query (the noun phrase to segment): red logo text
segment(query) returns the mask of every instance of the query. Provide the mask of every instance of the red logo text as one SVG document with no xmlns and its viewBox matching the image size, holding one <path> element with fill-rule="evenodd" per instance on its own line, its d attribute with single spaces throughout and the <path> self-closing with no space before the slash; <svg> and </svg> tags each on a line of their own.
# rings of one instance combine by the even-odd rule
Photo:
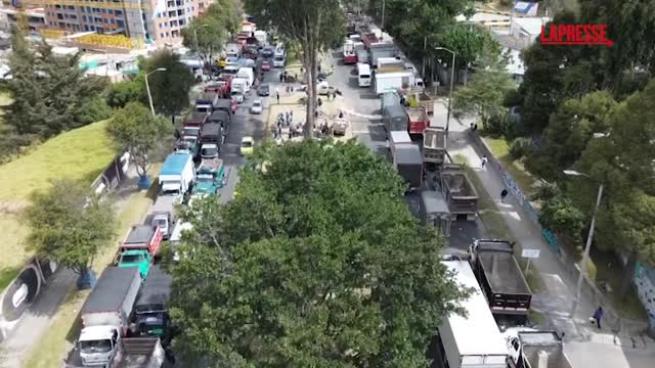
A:
<svg viewBox="0 0 655 368">
<path fill-rule="evenodd" d="M 539 38 L 541 44 L 546 45 L 598 45 L 611 47 L 614 42 L 607 37 L 607 24 L 550 24 L 548 27 L 542 26 Z"/>
</svg>

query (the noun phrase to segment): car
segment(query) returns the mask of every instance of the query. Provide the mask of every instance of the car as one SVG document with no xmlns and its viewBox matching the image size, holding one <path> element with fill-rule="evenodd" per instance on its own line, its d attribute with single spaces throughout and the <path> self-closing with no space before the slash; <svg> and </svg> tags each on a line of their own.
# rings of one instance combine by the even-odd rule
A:
<svg viewBox="0 0 655 368">
<path fill-rule="evenodd" d="M 267 46 L 268 47 L 264 47 L 261 51 L 261 55 L 266 58 L 270 58 L 274 56 L 274 51 L 273 47 Z"/>
<path fill-rule="evenodd" d="M 270 86 L 267 84 L 261 84 L 258 89 L 257 92 L 258 96 L 262 96 L 262 97 L 271 95 L 270 94 Z"/>
<path fill-rule="evenodd" d="M 271 63 L 269 61 L 265 60 L 261 63 L 261 70 L 264 71 L 270 71 L 271 69 Z"/>
<path fill-rule="evenodd" d="M 286 58 L 282 55 L 278 55 L 280 56 L 275 56 L 273 60 L 273 67 L 278 68 L 282 68 L 284 67 L 286 63 Z"/>
<path fill-rule="evenodd" d="M 254 141 L 252 137 L 250 136 L 244 136 L 242 139 L 240 150 L 241 154 L 245 156 L 248 156 L 252 154 L 254 149 Z"/>
<path fill-rule="evenodd" d="M 231 95 L 232 99 L 238 103 L 240 103 L 244 102 L 245 98 L 245 96 L 239 91 L 233 91 L 235 90 L 231 91 Z"/>
<path fill-rule="evenodd" d="M 320 95 L 326 95 L 334 93 L 336 93 L 336 89 L 334 87 L 330 86 L 329 85 L 327 81 L 323 81 L 318 83 L 317 88 L 317 94 Z"/>
<path fill-rule="evenodd" d="M 253 102 L 250 108 L 250 112 L 253 114 L 261 114 L 263 110 L 263 105 L 262 101 L 258 99 L 258 100 L 253 101 Z"/>
</svg>

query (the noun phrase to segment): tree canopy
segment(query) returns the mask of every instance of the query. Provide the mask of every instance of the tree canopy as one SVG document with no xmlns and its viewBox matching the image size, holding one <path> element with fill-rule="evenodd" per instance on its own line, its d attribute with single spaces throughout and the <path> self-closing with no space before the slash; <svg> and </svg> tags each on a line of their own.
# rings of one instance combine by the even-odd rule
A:
<svg viewBox="0 0 655 368">
<path fill-rule="evenodd" d="M 161 117 L 152 116 L 151 111 L 139 102 L 130 102 L 124 108 L 117 110 L 107 127 L 108 134 L 112 137 L 118 152 L 129 152 L 139 175 L 145 177 L 149 164 L 149 155 L 157 145 L 161 142 L 163 138 L 171 135 L 173 128 L 171 124 Z"/>
<path fill-rule="evenodd" d="M 191 71 L 183 64 L 179 61 L 179 56 L 168 50 L 161 50 L 145 61 L 144 73 L 153 73 L 147 76 L 151 92 L 154 106 L 156 111 L 165 115 L 174 116 L 180 113 L 190 105 L 189 93 L 194 81 Z M 159 72 L 152 72 L 160 68 L 165 68 L 165 71 Z"/>
<path fill-rule="evenodd" d="M 189 25 L 182 30 L 184 45 L 192 50 L 201 54 L 211 62 L 212 55 L 220 51 L 224 45 L 230 34 L 236 32 L 238 28 L 240 20 L 240 10 L 238 4 L 233 0 L 218 0 L 210 5 L 206 11 L 196 18 L 193 19 Z"/>
<path fill-rule="evenodd" d="M 173 269 L 172 314 L 183 330 L 176 344 L 186 357 L 206 357 L 214 366 L 301 367 L 350 367 L 357 366 L 394 367 L 426 367 L 425 349 L 442 316 L 454 308 L 454 301 L 463 295 L 440 262 L 439 250 L 444 242 L 436 233 L 418 224 L 403 201 L 403 183 L 389 165 L 357 143 L 337 143 L 306 141 L 277 147 L 263 147 L 240 174 L 239 195 L 223 207 L 212 197 L 196 205 L 184 215 L 194 226 L 181 247 L 182 260 Z"/>
<path fill-rule="evenodd" d="M 89 188 L 88 184 L 65 179 L 53 182 L 52 188 L 45 192 L 36 192 L 32 197 L 32 206 L 27 209 L 26 217 L 31 229 L 28 238 L 28 243 L 36 253 L 45 255 L 64 266 L 68 267 L 78 273 L 83 273 L 89 268 L 98 252 L 103 246 L 107 246 L 114 234 L 114 227 L 115 219 L 113 210 L 110 202 L 103 201 Z"/>
</svg>

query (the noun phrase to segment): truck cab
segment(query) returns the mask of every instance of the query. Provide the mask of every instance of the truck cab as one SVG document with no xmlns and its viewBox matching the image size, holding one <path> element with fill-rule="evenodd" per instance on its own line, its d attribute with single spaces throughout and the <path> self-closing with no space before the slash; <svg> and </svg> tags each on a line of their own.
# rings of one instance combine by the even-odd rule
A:
<svg viewBox="0 0 655 368">
<path fill-rule="evenodd" d="M 163 239 L 166 240 L 171 236 L 174 219 L 171 211 L 155 211 L 148 215 L 144 224 L 153 226 L 157 226 L 161 230 Z"/>
<path fill-rule="evenodd" d="M 175 152 L 185 152 L 190 154 L 195 158 L 199 152 L 198 136 L 188 135 L 183 135 L 176 143 Z"/>
<path fill-rule="evenodd" d="M 108 362 L 112 361 L 116 353 L 120 338 L 120 334 L 117 328 L 108 328 L 108 326 L 92 326 L 83 329 L 80 334 L 78 341 L 79 354 L 81 362 L 84 366 L 105 366 Z"/>
<path fill-rule="evenodd" d="M 213 143 L 206 143 L 202 145 L 200 152 L 201 158 L 204 160 L 210 159 L 214 159 L 218 158 L 219 153 L 219 149 L 217 144 Z"/>
<path fill-rule="evenodd" d="M 214 194 L 222 187 L 225 176 L 224 166 L 222 160 L 218 159 L 212 160 L 203 160 L 197 172 L 196 181 L 192 190 L 192 194 L 197 195 L 210 194 Z"/>
<path fill-rule="evenodd" d="M 147 250 L 137 249 L 132 250 L 126 250 L 121 253 L 117 262 L 117 266 L 121 268 L 129 268 L 134 267 L 138 268 L 140 274 L 143 279 L 146 279 L 149 273 L 151 266 L 153 262 L 153 257 Z"/>
</svg>

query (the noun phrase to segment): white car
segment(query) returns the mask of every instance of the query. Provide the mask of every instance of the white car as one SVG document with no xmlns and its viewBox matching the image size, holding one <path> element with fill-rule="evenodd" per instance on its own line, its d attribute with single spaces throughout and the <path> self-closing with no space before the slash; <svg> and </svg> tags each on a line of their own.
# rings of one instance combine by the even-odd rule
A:
<svg viewBox="0 0 655 368">
<path fill-rule="evenodd" d="M 286 63 L 286 59 L 283 54 L 278 56 L 275 56 L 273 59 L 273 67 L 276 68 L 282 68 L 284 67 Z"/>
<path fill-rule="evenodd" d="M 236 101 L 238 103 L 243 103 L 245 99 L 245 96 L 239 91 L 232 91 L 231 94 L 232 99 Z"/>
<path fill-rule="evenodd" d="M 253 102 L 250 108 L 250 112 L 253 114 L 261 114 L 263 111 L 263 105 L 262 100 L 258 99 L 254 101 Z"/>
</svg>

